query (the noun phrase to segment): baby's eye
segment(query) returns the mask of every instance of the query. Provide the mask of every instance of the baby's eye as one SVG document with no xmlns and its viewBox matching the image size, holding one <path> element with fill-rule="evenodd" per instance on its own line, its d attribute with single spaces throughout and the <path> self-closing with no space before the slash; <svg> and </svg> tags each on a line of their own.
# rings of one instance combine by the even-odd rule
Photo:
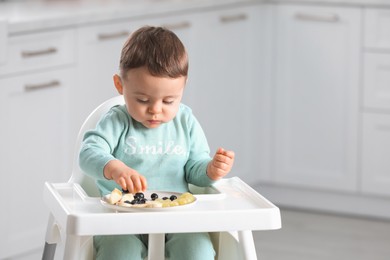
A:
<svg viewBox="0 0 390 260">
<path fill-rule="evenodd" d="M 136 101 L 140 103 L 145 104 L 149 102 L 149 100 L 145 99 L 136 99 Z"/>
<path fill-rule="evenodd" d="M 163 103 L 165 104 L 169 104 L 167 105 L 172 104 L 174 103 L 174 100 L 164 100 Z"/>
</svg>

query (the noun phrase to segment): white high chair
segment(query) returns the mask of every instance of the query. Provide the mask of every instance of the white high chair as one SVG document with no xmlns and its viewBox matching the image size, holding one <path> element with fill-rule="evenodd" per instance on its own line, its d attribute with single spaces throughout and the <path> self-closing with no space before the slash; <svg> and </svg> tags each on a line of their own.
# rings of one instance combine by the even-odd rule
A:
<svg viewBox="0 0 390 260">
<path fill-rule="evenodd" d="M 91 113 L 82 126 L 77 139 L 72 175 L 68 183 L 45 183 L 44 190 L 44 199 L 50 211 L 50 215 L 45 238 L 46 242 L 42 259 L 60 259 L 69 260 L 94 258 L 92 239 L 93 235 L 126 234 L 149 234 L 148 260 L 164 260 L 164 233 L 199 232 L 210 232 L 215 250 L 217 252 L 216 259 L 223 260 L 256 260 L 257 257 L 251 230 L 269 230 L 281 228 L 281 219 L 279 209 L 237 177 L 221 180 L 211 187 L 205 188 L 190 186 L 190 190 L 196 194 L 197 202 L 191 207 L 173 211 L 165 211 L 117 212 L 100 204 L 100 196 L 93 179 L 83 174 L 78 164 L 78 155 L 84 133 L 88 130 L 94 128 L 102 115 L 115 105 L 124 104 L 123 95 L 109 99 Z M 144 225 L 127 225 L 122 223 L 144 223 Z"/>
</svg>

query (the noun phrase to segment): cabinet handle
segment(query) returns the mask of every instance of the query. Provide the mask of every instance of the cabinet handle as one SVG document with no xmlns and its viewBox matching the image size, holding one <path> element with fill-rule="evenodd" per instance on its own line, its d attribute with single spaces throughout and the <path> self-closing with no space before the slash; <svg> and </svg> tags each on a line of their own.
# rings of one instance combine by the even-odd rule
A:
<svg viewBox="0 0 390 260">
<path fill-rule="evenodd" d="M 34 51 L 23 51 L 21 52 L 21 56 L 24 58 L 29 58 L 37 56 L 47 55 L 56 53 L 58 52 L 57 48 L 52 47 L 48 47 L 50 48 Z"/>
<path fill-rule="evenodd" d="M 163 24 L 162 27 L 164 27 L 170 30 L 173 30 L 186 29 L 191 27 L 191 23 L 187 21 L 183 21 L 183 22 L 168 24 Z"/>
<path fill-rule="evenodd" d="M 248 18 L 247 14 L 241 13 L 242 14 L 230 15 L 221 16 L 220 18 L 220 22 L 224 23 L 228 23 L 240 21 L 246 20 Z"/>
<path fill-rule="evenodd" d="M 130 32 L 128 31 L 119 31 L 121 32 L 109 33 L 104 33 L 98 34 L 98 40 L 102 41 L 107 40 L 113 39 L 126 37 L 130 35 Z"/>
<path fill-rule="evenodd" d="M 54 80 L 46 83 L 36 84 L 26 84 L 24 87 L 25 91 L 28 92 L 43 89 L 47 88 L 56 87 L 60 86 L 61 84 L 58 80 Z"/>
<path fill-rule="evenodd" d="M 300 13 L 296 13 L 295 16 L 296 19 L 301 20 L 310 21 L 329 22 L 337 22 L 341 19 L 340 18 L 337 14 L 321 14 L 323 15 L 316 14 Z"/>
</svg>

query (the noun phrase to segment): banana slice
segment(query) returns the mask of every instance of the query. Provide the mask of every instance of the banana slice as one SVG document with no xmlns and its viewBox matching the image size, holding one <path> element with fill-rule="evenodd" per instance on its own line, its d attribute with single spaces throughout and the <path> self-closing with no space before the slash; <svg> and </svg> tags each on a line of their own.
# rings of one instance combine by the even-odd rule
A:
<svg viewBox="0 0 390 260">
<path fill-rule="evenodd" d="M 147 206 L 146 202 L 145 204 L 136 204 L 130 206 L 132 207 L 139 208 L 143 208 L 147 207 Z"/>
<path fill-rule="evenodd" d="M 162 203 L 161 203 L 158 201 L 146 201 L 146 207 L 149 208 L 160 208 L 162 207 Z"/>
<path fill-rule="evenodd" d="M 119 201 L 121 200 L 122 196 L 122 192 L 119 190 L 115 188 L 111 193 L 109 197 L 108 195 L 107 202 L 114 205 L 115 204 Z"/>
<path fill-rule="evenodd" d="M 134 199 L 134 198 L 133 194 L 129 193 L 125 193 L 127 194 L 123 194 L 121 200 L 119 201 L 124 203 L 126 201 L 133 201 Z"/>
</svg>

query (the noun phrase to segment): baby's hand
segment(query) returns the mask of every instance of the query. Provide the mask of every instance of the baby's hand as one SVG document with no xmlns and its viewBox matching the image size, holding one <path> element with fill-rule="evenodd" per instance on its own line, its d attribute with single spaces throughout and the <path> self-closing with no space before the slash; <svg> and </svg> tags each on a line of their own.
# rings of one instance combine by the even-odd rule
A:
<svg viewBox="0 0 390 260">
<path fill-rule="evenodd" d="M 113 180 L 122 187 L 123 190 L 127 190 L 131 193 L 141 192 L 145 191 L 147 187 L 147 183 L 145 177 L 140 174 L 135 170 L 129 167 L 119 160 L 112 160 L 107 163 L 104 169 L 104 176 L 108 179 Z"/>
<path fill-rule="evenodd" d="M 223 177 L 229 173 L 233 165 L 234 161 L 234 157 L 235 155 L 233 151 L 229 151 L 222 149 L 224 148 L 219 148 L 214 156 L 212 160 L 208 165 L 207 170 L 207 174 L 211 180 L 217 180 Z"/>
</svg>

